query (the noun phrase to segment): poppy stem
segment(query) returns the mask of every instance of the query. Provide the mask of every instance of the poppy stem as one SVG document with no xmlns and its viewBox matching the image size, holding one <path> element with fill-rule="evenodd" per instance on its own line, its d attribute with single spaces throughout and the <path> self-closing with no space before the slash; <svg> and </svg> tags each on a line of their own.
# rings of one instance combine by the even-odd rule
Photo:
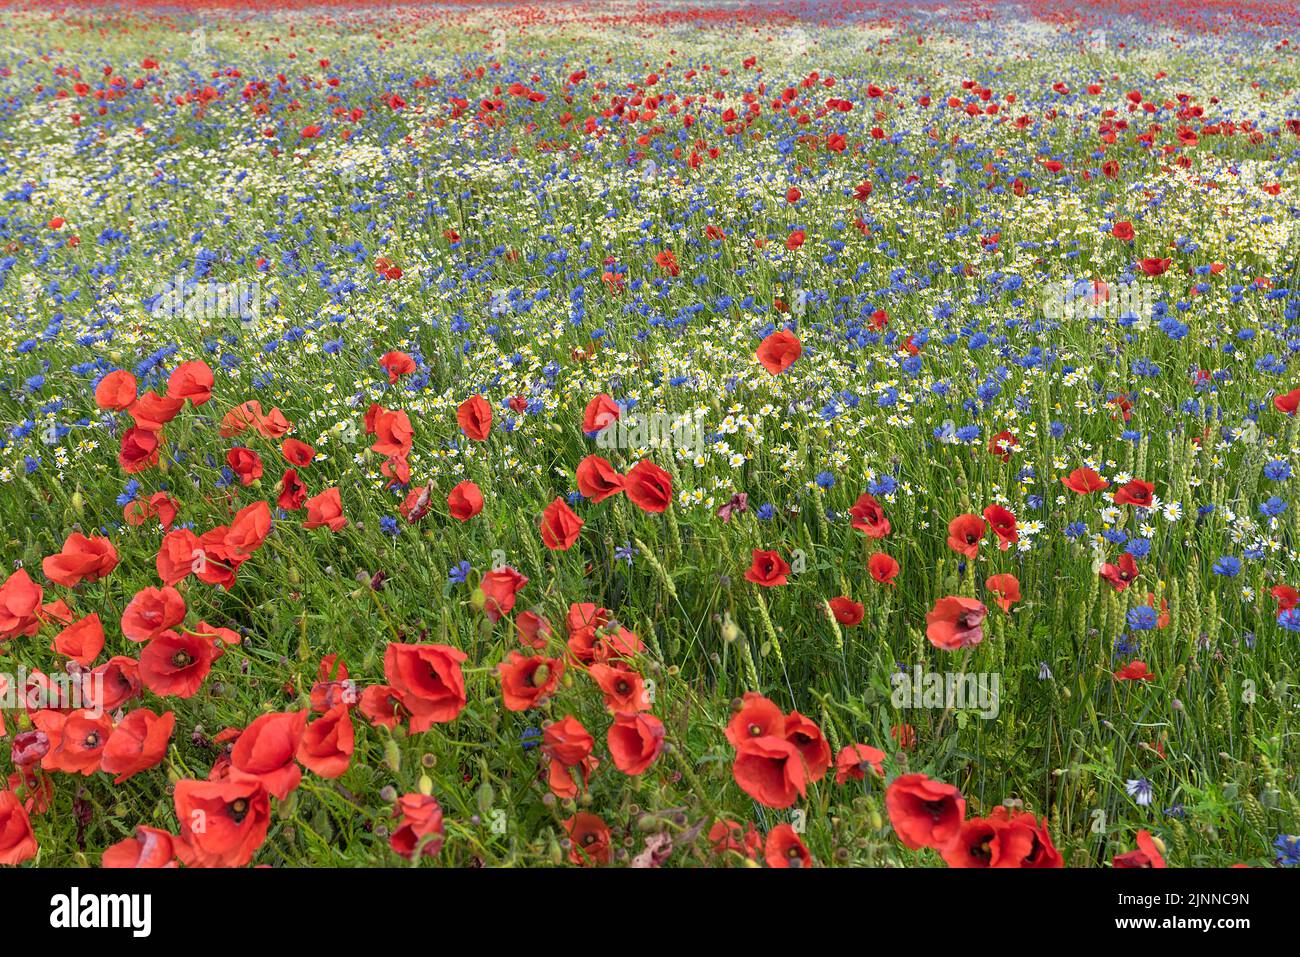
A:
<svg viewBox="0 0 1300 957">
<path fill-rule="evenodd" d="M 945 710 L 941 716 L 935 732 L 936 738 L 940 737 L 947 720 L 955 709 L 955 689 L 963 683 L 967 668 L 973 651 L 973 647 L 967 647 L 964 652 L 958 679 L 953 686 L 954 691 L 949 697 Z"/>
</svg>

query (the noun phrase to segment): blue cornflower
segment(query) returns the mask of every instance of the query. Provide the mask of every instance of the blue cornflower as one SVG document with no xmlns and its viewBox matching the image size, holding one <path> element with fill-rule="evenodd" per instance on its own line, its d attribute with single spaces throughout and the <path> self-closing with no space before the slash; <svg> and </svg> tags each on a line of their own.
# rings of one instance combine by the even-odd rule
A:
<svg viewBox="0 0 1300 957">
<path fill-rule="evenodd" d="M 382 532 L 391 536 L 397 536 L 400 531 L 400 527 L 396 519 L 391 516 L 383 516 L 380 520 L 380 527 Z"/>
<path fill-rule="evenodd" d="M 630 542 L 626 542 L 615 550 L 615 559 L 625 561 L 629 566 L 632 564 L 635 551 Z"/>
<path fill-rule="evenodd" d="M 823 489 L 829 489 L 835 486 L 835 478 L 832 472 L 824 471 L 817 474 L 815 481 L 818 486 Z"/>
<path fill-rule="evenodd" d="M 1277 861 L 1278 866 L 1291 867 L 1300 865 L 1300 835 L 1291 835 L 1279 834 L 1273 845 L 1278 851 Z"/>
<path fill-rule="evenodd" d="M 140 486 L 138 481 L 131 479 L 126 482 L 122 493 L 117 498 L 117 504 L 121 506 L 125 506 L 136 499 Z"/>
<path fill-rule="evenodd" d="M 1289 462 L 1285 460 L 1275 460 L 1266 464 L 1263 471 L 1265 477 L 1273 481 L 1283 481 L 1292 476 L 1292 468 Z"/>
<path fill-rule="evenodd" d="M 1136 559 L 1142 559 L 1146 558 L 1150 551 L 1152 543 L 1150 539 L 1140 538 L 1131 538 L 1124 549 Z"/>
<path fill-rule="evenodd" d="M 1228 577 L 1234 577 L 1240 572 L 1241 566 L 1240 560 L 1234 557 L 1228 556 L 1222 556 L 1214 563 L 1213 570 L 1216 574 L 1222 575 Z"/>
<path fill-rule="evenodd" d="M 1138 805 L 1147 807 L 1151 804 L 1153 795 L 1151 783 L 1145 778 L 1131 779 L 1126 782 L 1126 791 L 1129 796 L 1133 797 Z"/>
<path fill-rule="evenodd" d="M 1157 626 L 1157 612 L 1151 606 L 1139 606 L 1130 610 L 1127 615 L 1128 626 L 1134 630 L 1152 630 Z"/>
<path fill-rule="evenodd" d="M 456 584 L 465 583 L 472 570 L 471 562 L 465 561 L 461 561 L 450 569 L 448 576 L 449 582 Z"/>
<path fill-rule="evenodd" d="M 1270 496 L 1266 501 L 1260 504 L 1259 511 L 1264 515 L 1268 517 L 1274 517 L 1283 513 L 1287 508 L 1287 503 L 1283 500 L 1276 496 Z"/>
</svg>

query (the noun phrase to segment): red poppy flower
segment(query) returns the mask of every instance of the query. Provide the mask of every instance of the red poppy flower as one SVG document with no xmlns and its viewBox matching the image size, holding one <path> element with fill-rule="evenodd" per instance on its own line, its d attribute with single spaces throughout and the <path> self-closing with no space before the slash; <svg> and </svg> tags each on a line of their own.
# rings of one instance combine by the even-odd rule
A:
<svg viewBox="0 0 1300 957">
<path fill-rule="evenodd" d="M 212 371 L 208 365 L 201 361 L 190 361 L 178 365 L 168 378 L 166 393 L 169 398 L 187 400 L 194 406 L 202 405 L 211 399 L 215 380 Z"/>
<path fill-rule="evenodd" d="M 593 454 L 585 457 L 576 469 L 576 478 L 579 490 L 583 496 L 597 503 L 624 490 L 624 478 L 605 458 Z"/>
<path fill-rule="evenodd" d="M 1145 258 L 1138 261 L 1138 265 L 1142 272 L 1149 276 L 1158 276 L 1164 274 L 1169 268 L 1171 264 L 1171 259 L 1167 258 Z"/>
<path fill-rule="evenodd" d="M 763 840 L 751 821 L 744 825 L 728 819 L 720 819 L 713 824 L 708 835 L 713 853 L 720 855 L 730 851 L 741 855 L 755 861 L 759 853 L 763 848 Z"/>
<path fill-rule="evenodd" d="M 872 556 L 867 565 L 868 570 L 872 578 L 879 583 L 887 585 L 893 585 L 894 581 L 900 570 L 898 561 L 884 553 L 877 553 Z"/>
<path fill-rule="evenodd" d="M 104 634 L 101 622 L 97 614 L 93 613 L 64 628 L 53 640 L 52 650 L 71 659 L 88 668 L 104 647 Z"/>
<path fill-rule="evenodd" d="M 1032 814 L 1024 812 L 1013 815 L 1004 807 L 997 807 L 988 818 L 976 818 L 965 821 L 953 842 L 939 851 L 948 866 L 962 868 L 1058 868 L 1063 866 L 1063 859 L 1052 843 L 1045 823 L 1040 821 Z"/>
<path fill-rule="evenodd" d="M 137 427 L 157 433 L 181 411 L 185 399 L 162 397 L 151 391 L 143 394 L 127 408 L 127 412 L 133 419 Z"/>
<path fill-rule="evenodd" d="M 484 612 L 493 623 L 513 610 L 517 594 L 529 580 L 511 567 L 504 566 L 488 572 L 482 578 L 479 586 L 485 597 Z"/>
<path fill-rule="evenodd" d="M 151 640 L 142 651 L 139 663 L 139 677 L 144 686 L 158 696 L 175 695 L 182 698 L 192 697 L 198 690 L 209 673 L 216 651 L 208 639 L 185 632 L 163 631 Z"/>
<path fill-rule="evenodd" d="M 549 550 L 567 550 L 575 544 L 585 522 L 570 509 L 563 498 L 557 496 L 544 510 L 539 525 L 543 542 Z"/>
<path fill-rule="evenodd" d="M 364 688 L 359 701 L 359 710 L 372 725 L 394 728 L 410 717 L 410 712 L 402 702 L 401 696 L 397 689 L 387 685 L 372 685 Z"/>
<path fill-rule="evenodd" d="M 116 370 L 103 377 L 96 387 L 94 395 L 96 405 L 103 410 L 118 411 L 127 409 L 137 399 L 137 381 L 132 374 L 124 370 Z"/>
<path fill-rule="evenodd" d="M 473 441 L 484 441 L 489 437 L 492 421 L 492 408 L 481 395 L 474 395 L 460 404 L 457 410 L 457 421 L 464 434 Z"/>
<path fill-rule="evenodd" d="M 259 781 L 200 781 L 185 779 L 177 782 L 174 792 L 175 812 L 181 826 L 181 840 L 187 845 L 196 867 L 241 867 L 247 864 L 265 840 L 269 824 L 269 794 Z"/>
<path fill-rule="evenodd" d="M 885 802 L 890 821 L 901 842 L 907 847 L 914 850 L 925 847 L 938 849 L 949 845 L 958 835 L 965 816 L 966 804 L 959 790 L 951 785 L 930 779 L 925 774 L 913 773 L 897 777 L 886 789 Z"/>
<path fill-rule="evenodd" d="M 978 553 L 979 544 L 986 531 L 985 520 L 979 515 L 968 513 L 956 517 L 949 523 L 947 544 L 951 549 L 968 558 L 975 558 Z"/>
<path fill-rule="evenodd" d="M 1135 237 L 1135 233 L 1133 225 L 1130 221 L 1116 221 L 1112 227 L 1111 232 L 1112 236 L 1122 241 L 1132 241 Z"/>
<path fill-rule="evenodd" d="M 993 504 L 983 509 L 983 517 L 999 539 L 999 549 L 1005 550 L 1018 541 L 1018 535 L 1016 519 L 1013 513 L 1001 505 Z"/>
<path fill-rule="evenodd" d="M 480 489 L 474 482 L 466 480 L 459 483 L 449 492 L 447 499 L 449 511 L 452 517 L 463 522 L 481 513 L 484 504 L 484 500 Z"/>
<path fill-rule="evenodd" d="M 127 701 L 140 695 L 142 686 L 139 676 L 139 664 L 137 660 L 123 656 L 115 656 L 92 671 L 92 680 L 88 682 L 83 693 L 87 705 L 98 710 L 112 711 L 120 707 Z"/>
<path fill-rule="evenodd" d="M 270 532 L 272 523 L 270 509 L 267 502 L 260 500 L 238 511 L 223 538 L 223 544 L 229 549 L 230 555 L 236 562 L 242 562 L 260 549 Z"/>
<path fill-rule="evenodd" d="M 129 474 L 139 473 L 157 464 L 161 439 L 158 433 L 138 427 L 133 427 L 125 431 L 122 436 L 118 460 L 120 467 Z"/>
<path fill-rule="evenodd" d="M 567 715 L 562 719 L 544 726 L 541 750 L 554 761 L 566 767 L 578 765 L 590 755 L 594 745 L 594 739 L 581 723 L 571 715 Z"/>
<path fill-rule="evenodd" d="M 589 673 L 603 693 L 605 706 L 613 714 L 634 714 L 648 709 L 650 705 L 649 698 L 643 680 L 639 674 L 630 670 L 601 663 L 593 663 L 589 669 Z"/>
<path fill-rule="evenodd" d="M 785 715 L 777 705 L 757 692 L 746 692 L 743 697 L 740 709 L 733 715 L 725 729 L 725 735 L 734 748 L 739 748 L 750 740 L 765 736 L 783 736 L 785 727 Z"/>
<path fill-rule="evenodd" d="M 253 450 L 245 447 L 234 447 L 228 453 L 226 459 L 227 464 L 235 473 L 242 485 L 248 486 L 261 477 L 263 473 L 263 467 L 260 456 Z"/>
<path fill-rule="evenodd" d="M 39 849 L 31 828 L 29 814 L 23 803 L 12 790 L 0 791 L 0 865 L 17 865 L 34 857 Z"/>
<path fill-rule="evenodd" d="M 601 818 L 588 812 L 579 812 L 562 823 L 570 841 L 569 858 L 572 863 L 583 866 L 604 865 L 609 862 L 611 832 Z"/>
<path fill-rule="evenodd" d="M 1010 462 L 1012 451 L 1019 443 L 1014 434 L 1009 431 L 1002 431 L 990 437 L 987 449 L 990 454 L 999 458 L 1004 462 Z"/>
<path fill-rule="evenodd" d="M 286 511 L 295 511 L 302 508 L 307 498 L 307 487 L 300 481 L 297 470 L 290 468 L 285 470 L 280 483 L 277 500 L 277 506 Z"/>
<path fill-rule="evenodd" d="M 401 376 L 416 370 L 416 363 L 408 354 L 398 351 L 390 351 L 382 356 L 378 364 L 387 371 L 390 384 L 395 384 Z"/>
<path fill-rule="evenodd" d="M 767 336 L 759 345 L 756 356 L 765 369 L 774 376 L 783 372 L 799 358 L 802 352 L 801 341 L 789 330 L 779 330 Z"/>
<path fill-rule="evenodd" d="M 304 502 L 308 515 L 303 524 L 304 529 L 313 529 L 321 527 L 327 527 L 334 532 L 340 531 L 349 522 L 342 512 L 340 492 L 338 488 L 330 488 Z"/>
<path fill-rule="evenodd" d="M 545 647 L 552 632 L 549 622 L 543 617 L 532 611 L 525 611 L 516 617 L 515 624 L 521 643 L 535 650 L 539 650 Z"/>
<path fill-rule="evenodd" d="M 982 623 L 987 614 L 987 607 L 976 599 L 959 596 L 948 596 L 937 600 L 935 606 L 926 616 L 928 638 L 936 647 L 951 651 L 978 645 L 983 639 Z"/>
<path fill-rule="evenodd" d="M 1020 601 L 1021 597 L 1019 582 L 1015 575 L 1003 573 L 991 576 L 985 581 L 985 587 L 996 596 L 996 602 L 1004 612 L 1009 612 L 1012 605 Z"/>
<path fill-rule="evenodd" d="M 808 868 L 814 865 L 812 856 L 791 825 L 783 823 L 777 825 L 769 832 L 764 849 L 764 857 L 769 867 L 778 868 Z"/>
<path fill-rule="evenodd" d="M 1138 574 L 1138 567 L 1136 561 L 1130 553 L 1125 552 L 1120 558 L 1117 564 L 1106 563 L 1101 566 L 1099 573 L 1116 591 L 1124 591 L 1131 582 L 1135 580 Z"/>
<path fill-rule="evenodd" d="M 375 453 L 388 457 L 402 457 L 411 451 L 413 445 L 414 429 L 405 410 L 388 410 L 380 409 L 374 418 L 370 432 L 376 439 L 371 448 Z"/>
<path fill-rule="evenodd" d="M 526 656 L 517 651 L 511 651 L 506 661 L 498 664 L 497 669 L 501 680 L 504 706 L 510 711 L 523 711 L 537 707 L 554 694 L 564 670 L 564 660 L 537 656 Z"/>
<path fill-rule="evenodd" d="M 200 546 L 198 536 L 188 529 L 177 529 L 167 533 L 162 540 L 155 562 L 157 573 L 166 585 L 174 585 L 188 576 L 199 562 L 207 560 L 196 555 Z"/>
<path fill-rule="evenodd" d="M 670 474 L 648 460 L 644 460 L 639 462 L 629 470 L 624 479 L 624 487 L 628 498 L 639 508 L 648 513 L 663 513 L 672 502 L 672 480 Z"/>
<path fill-rule="evenodd" d="M 1147 829 L 1138 830 L 1136 837 L 1137 849 L 1113 856 L 1112 867 L 1119 868 L 1168 868 L 1162 853 L 1163 848 Z"/>
<path fill-rule="evenodd" d="M 259 716 L 237 737 L 230 755 L 230 781 L 259 780 L 271 795 L 282 801 L 297 787 L 301 779 L 301 770 L 294 760 L 304 733 L 309 714 L 305 708 L 294 712 L 273 712 Z"/>
<path fill-rule="evenodd" d="M 20 568 L 0 584 L 0 641 L 20 635 L 33 636 L 40 627 L 40 600 L 44 595 L 44 589 L 32 581 L 25 568 Z"/>
<path fill-rule="evenodd" d="M 864 780 L 867 767 L 871 767 L 877 776 L 884 777 L 883 763 L 885 752 L 865 744 L 855 744 L 841 749 L 835 759 L 836 775 L 836 784 L 843 785 L 851 778 L 855 780 Z"/>
<path fill-rule="evenodd" d="M 415 858 L 418 849 L 420 856 L 437 855 L 441 849 L 444 838 L 443 812 L 438 802 L 432 797 L 417 793 L 410 793 L 400 796 L 393 813 L 398 822 L 390 837 L 390 847 L 397 853 L 408 860 Z"/>
<path fill-rule="evenodd" d="M 84 581 L 95 582 L 109 574 L 118 565 L 118 554 L 108 538 L 97 536 L 88 537 L 78 532 L 73 532 L 66 539 L 60 552 L 45 558 L 41 565 L 46 577 L 56 584 L 71 588 Z"/>
<path fill-rule="evenodd" d="M 872 495 L 863 492 L 849 511 L 852 518 L 851 527 L 862 532 L 869 538 L 878 539 L 886 537 L 891 532 L 891 525 L 882 508 Z"/>
<path fill-rule="evenodd" d="M 310 465 L 316 454 L 313 447 L 299 440 L 292 438 L 286 438 L 281 445 L 281 452 L 285 459 L 293 466 L 303 468 Z"/>
<path fill-rule="evenodd" d="M 802 230 L 794 230 L 787 236 L 786 246 L 789 251 L 795 251 L 805 243 L 806 233 Z"/>
<path fill-rule="evenodd" d="M 35 713 L 32 719 L 37 728 L 46 734 L 50 743 L 49 750 L 40 762 L 44 770 L 89 775 L 99 770 L 101 757 L 112 731 L 112 719 L 106 714 L 82 709 L 63 714 L 48 710 Z"/>
<path fill-rule="evenodd" d="M 133 834 L 106 848 L 101 858 L 101 867 L 112 869 L 176 868 L 178 864 L 178 855 L 189 857 L 189 849 L 175 837 L 166 831 L 144 825 L 137 825 Z"/>
<path fill-rule="evenodd" d="M 1109 483 L 1093 470 L 1086 467 L 1081 467 L 1074 470 L 1067 476 L 1061 478 L 1061 482 L 1070 490 L 1080 495 L 1085 495 L 1108 488 Z"/>
<path fill-rule="evenodd" d="M 828 604 L 837 622 L 843 625 L 852 626 L 859 624 L 864 616 L 864 607 L 862 603 L 856 602 L 846 596 L 840 596 L 830 600 Z"/>
<path fill-rule="evenodd" d="M 630 776 L 641 775 L 656 759 L 662 750 L 665 733 L 664 725 L 657 717 L 646 713 L 631 714 L 616 714 L 607 734 L 607 743 L 614 765 L 622 772 Z"/>
<path fill-rule="evenodd" d="M 1300 388 L 1282 395 L 1278 395 L 1274 397 L 1273 402 L 1276 408 L 1280 411 L 1290 416 L 1294 416 L 1298 408 L 1300 408 Z"/>
<path fill-rule="evenodd" d="M 437 644 L 415 645 L 390 643 L 385 651 L 384 666 L 386 680 L 399 693 L 402 703 L 411 713 L 411 731 L 415 733 L 427 730 L 436 723 L 445 723 L 455 719 L 467 703 L 461 664 L 468 656 L 452 646 Z"/>
<path fill-rule="evenodd" d="M 744 577 L 749 581 L 764 587 L 773 587 L 787 584 L 790 568 L 776 551 L 768 550 L 752 549 L 752 565 L 745 573 Z"/>
<path fill-rule="evenodd" d="M 830 766 L 832 759 L 830 746 L 816 723 L 795 710 L 785 718 L 784 737 L 798 749 L 804 762 L 807 780 L 811 782 L 819 781 Z"/>
<path fill-rule="evenodd" d="M 135 774 L 155 767 L 163 760 L 174 729 L 175 719 L 173 712 L 168 711 L 159 716 L 145 707 L 128 713 L 113 729 L 101 756 L 100 766 L 103 771 L 117 775 L 114 784 L 120 784 Z"/>
<path fill-rule="evenodd" d="M 1277 603 L 1277 610 L 1278 614 L 1296 607 L 1300 602 L 1300 591 L 1290 586 L 1284 585 L 1278 585 L 1271 588 L 1271 593 Z"/>
<path fill-rule="evenodd" d="M 1120 669 L 1114 672 L 1114 677 L 1118 680 L 1145 681 L 1152 681 L 1156 678 L 1148 669 L 1147 665 L 1138 659 L 1130 662 Z"/>
<path fill-rule="evenodd" d="M 1114 492 L 1114 501 L 1116 505 L 1123 505 L 1128 504 L 1137 507 L 1151 507 L 1153 500 L 1154 484 L 1138 479 L 1134 479 Z"/>
<path fill-rule="evenodd" d="M 124 636 L 133 641 L 140 642 L 148 641 L 167 629 L 171 629 L 183 621 L 186 613 L 186 603 L 179 591 L 169 585 L 158 588 L 147 587 L 136 593 L 124 610 L 121 621 L 121 628 Z"/>
<path fill-rule="evenodd" d="M 601 393 L 592 398 L 585 407 L 582 430 L 589 436 L 593 436 L 619 419 L 621 415 L 621 407 L 607 394 Z"/>
<path fill-rule="evenodd" d="M 744 740 L 738 747 L 732 770 L 737 785 L 748 795 L 765 806 L 775 808 L 788 808 L 806 793 L 807 781 L 803 757 L 796 745 L 782 737 L 767 735 Z"/>
</svg>

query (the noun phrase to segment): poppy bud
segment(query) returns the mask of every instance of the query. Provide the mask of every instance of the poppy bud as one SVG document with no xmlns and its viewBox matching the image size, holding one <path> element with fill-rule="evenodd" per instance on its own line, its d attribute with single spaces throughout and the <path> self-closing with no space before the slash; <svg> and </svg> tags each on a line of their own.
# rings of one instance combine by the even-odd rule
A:
<svg viewBox="0 0 1300 957">
<path fill-rule="evenodd" d="M 474 590 L 471 597 L 470 604 L 472 609 L 477 612 L 483 611 L 486 606 L 486 596 L 484 591 L 480 586 Z"/>
<path fill-rule="evenodd" d="M 400 773 L 401 767 L 401 753 L 397 743 L 394 739 L 390 738 L 385 742 L 384 751 L 385 752 L 384 761 L 385 765 L 391 769 L 394 773 Z"/>
<path fill-rule="evenodd" d="M 425 796 L 431 796 L 433 789 L 433 780 L 426 774 L 422 774 L 419 779 L 418 784 L 418 788 L 420 793 Z"/>
<path fill-rule="evenodd" d="M 728 611 L 724 618 L 722 629 L 722 636 L 724 641 L 728 643 L 732 643 L 741 636 L 740 628 L 733 621 Z"/>
<path fill-rule="evenodd" d="M 77 516 L 80 517 L 84 514 L 84 497 L 79 489 L 73 493 L 71 500 L 72 507 Z"/>
</svg>

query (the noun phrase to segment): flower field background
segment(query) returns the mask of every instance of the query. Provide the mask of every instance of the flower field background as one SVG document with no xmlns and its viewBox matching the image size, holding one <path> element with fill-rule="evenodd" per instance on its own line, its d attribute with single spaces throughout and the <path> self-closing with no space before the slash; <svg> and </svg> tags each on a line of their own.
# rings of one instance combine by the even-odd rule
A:
<svg viewBox="0 0 1300 957">
<path fill-rule="evenodd" d="M 0 686 L 4 695 L 0 862 L 37 865 L 332 866 L 1275 866 L 1300 861 L 1298 432 L 1300 13 L 1283 3 L 673 4 L 60 6 L 7 4 L 0 17 Z"/>
</svg>

